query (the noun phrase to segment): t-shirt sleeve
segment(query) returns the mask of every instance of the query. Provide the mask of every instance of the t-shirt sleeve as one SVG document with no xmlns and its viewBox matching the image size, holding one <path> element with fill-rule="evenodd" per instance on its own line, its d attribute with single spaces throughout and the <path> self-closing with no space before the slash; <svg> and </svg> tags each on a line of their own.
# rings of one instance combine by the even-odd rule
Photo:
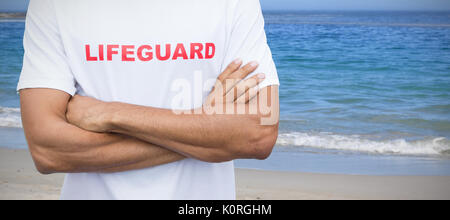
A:
<svg viewBox="0 0 450 220">
<path fill-rule="evenodd" d="M 75 81 L 67 60 L 64 48 L 59 31 L 52 0 L 30 0 L 29 7 L 27 13 L 25 30 L 23 43 L 25 51 L 22 70 L 17 88 L 18 91 L 22 89 L 33 88 L 47 88 L 60 90 L 72 95 L 76 93 Z"/>
<path fill-rule="evenodd" d="M 233 13 L 230 30 L 230 35 L 228 43 L 228 47 L 222 69 L 222 71 L 234 60 L 237 58 L 242 58 L 245 64 L 252 61 L 260 62 L 257 70 L 248 77 L 250 77 L 255 74 L 260 73 L 266 74 L 266 79 L 260 84 L 260 88 L 272 85 L 279 85 L 279 80 L 275 64 L 273 60 L 271 51 L 267 42 L 266 34 L 264 28 L 264 20 L 259 0 L 238 0 L 233 10 Z"/>
</svg>

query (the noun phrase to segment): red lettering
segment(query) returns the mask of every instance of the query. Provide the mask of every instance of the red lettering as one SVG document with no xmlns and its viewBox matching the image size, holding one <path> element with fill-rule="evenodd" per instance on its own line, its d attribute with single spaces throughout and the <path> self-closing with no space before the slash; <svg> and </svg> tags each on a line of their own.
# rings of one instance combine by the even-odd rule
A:
<svg viewBox="0 0 450 220">
<path fill-rule="evenodd" d="M 104 45 L 99 45 L 99 60 L 102 61 L 104 60 Z"/>
<path fill-rule="evenodd" d="M 166 53 L 164 57 L 161 56 L 161 45 L 156 45 L 156 56 L 158 60 L 165 61 L 169 59 L 171 55 L 171 46 L 170 44 L 166 44 Z"/>
<path fill-rule="evenodd" d="M 122 61 L 135 61 L 135 58 L 133 57 L 131 58 L 127 56 L 130 55 L 134 54 L 134 51 L 135 46 L 133 45 L 123 45 L 122 48 Z M 131 51 L 129 50 L 133 50 L 133 51 Z"/>
<path fill-rule="evenodd" d="M 151 53 L 152 47 L 148 45 L 144 45 L 140 47 L 139 46 L 137 53 L 137 57 L 138 55 L 139 60 L 144 61 L 149 61 L 153 59 L 153 55 L 152 51 Z M 145 53 L 146 56 L 144 58 L 144 50 L 148 50 Z"/>
<path fill-rule="evenodd" d="M 117 54 L 118 54 L 118 51 L 116 50 L 112 50 L 114 49 L 118 49 L 119 47 L 119 45 L 107 45 L 107 59 L 108 61 L 112 61 L 112 55 Z"/>
<path fill-rule="evenodd" d="M 186 60 L 187 58 L 188 60 L 188 56 L 185 49 L 183 44 L 179 43 L 178 45 L 177 43 L 177 46 L 175 50 L 174 55 L 172 59 L 175 60 L 176 60 L 180 57 L 181 57 Z"/>
<path fill-rule="evenodd" d="M 195 59 L 195 55 L 197 55 L 199 59 L 203 59 L 203 55 L 202 52 L 203 48 L 203 44 L 199 43 L 191 43 L 190 52 L 190 59 Z"/>
<path fill-rule="evenodd" d="M 205 55 L 205 59 L 212 59 L 215 55 L 215 44 L 213 43 L 206 43 Z"/>
<path fill-rule="evenodd" d="M 90 45 L 85 45 L 86 56 L 86 60 L 89 61 L 96 61 L 99 59 L 96 57 L 91 57 L 90 52 Z"/>
<path fill-rule="evenodd" d="M 150 61 L 155 58 L 161 61 L 166 61 L 170 59 L 174 60 L 183 59 L 181 60 L 196 59 L 211 59 L 215 57 L 216 49 L 216 45 L 213 43 L 190 43 L 188 48 L 186 44 L 178 43 L 173 51 L 171 49 L 173 44 L 158 44 L 153 47 L 153 45 L 131 45 L 109 44 L 98 44 L 98 56 L 92 56 L 92 52 L 97 53 L 97 50 L 91 51 L 91 46 L 88 44 L 85 45 L 86 61 L 113 61 L 114 55 L 121 55 L 121 61 L 127 62 L 140 61 Z"/>
</svg>

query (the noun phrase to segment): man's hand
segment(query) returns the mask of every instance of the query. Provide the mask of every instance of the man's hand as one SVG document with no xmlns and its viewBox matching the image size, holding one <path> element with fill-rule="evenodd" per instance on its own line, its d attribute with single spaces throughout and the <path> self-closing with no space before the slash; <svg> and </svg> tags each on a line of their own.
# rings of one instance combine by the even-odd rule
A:
<svg viewBox="0 0 450 220">
<path fill-rule="evenodd" d="M 108 103 L 101 101 L 88 97 L 78 95 L 74 95 L 70 100 L 67 107 L 66 117 L 68 122 L 81 128 L 90 131 L 103 133 L 107 131 L 108 126 L 104 122 L 110 121 L 106 118 L 108 114 L 102 114 L 107 111 Z"/>
<path fill-rule="evenodd" d="M 242 63 L 242 59 L 237 59 L 230 64 L 218 77 L 215 85 L 212 91 L 207 98 L 204 107 L 209 107 L 217 105 L 236 104 L 246 104 L 252 99 L 257 96 L 258 92 L 258 84 L 262 82 L 265 78 L 265 74 L 261 73 L 257 74 L 249 79 L 243 80 L 245 78 L 250 74 L 255 71 L 258 66 L 258 62 L 251 62 L 240 69 Z"/>
</svg>

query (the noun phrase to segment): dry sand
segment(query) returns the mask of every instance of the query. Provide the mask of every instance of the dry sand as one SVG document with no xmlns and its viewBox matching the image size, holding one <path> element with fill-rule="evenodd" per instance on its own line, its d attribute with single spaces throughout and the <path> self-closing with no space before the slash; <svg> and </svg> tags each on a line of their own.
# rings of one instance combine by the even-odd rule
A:
<svg viewBox="0 0 450 220">
<path fill-rule="evenodd" d="M 238 199 L 354 199 L 450 199 L 450 177 L 441 177 L 429 176 L 425 177 L 415 176 L 369 176 L 347 175 L 315 174 L 291 172 L 263 171 L 236 169 L 237 193 Z M 60 174 L 46 176 L 38 174 L 35 169 L 28 151 L 0 148 L 0 199 L 24 199 L 29 200 L 58 199 L 64 175 Z"/>
</svg>

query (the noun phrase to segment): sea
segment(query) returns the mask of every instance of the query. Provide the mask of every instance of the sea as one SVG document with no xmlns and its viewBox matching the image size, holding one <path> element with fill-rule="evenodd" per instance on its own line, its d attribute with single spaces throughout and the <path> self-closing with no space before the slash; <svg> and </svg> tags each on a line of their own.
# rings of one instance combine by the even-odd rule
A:
<svg viewBox="0 0 450 220">
<path fill-rule="evenodd" d="M 281 109 L 279 137 L 273 155 L 267 160 L 235 160 L 236 167 L 257 169 L 325 173 L 373 175 L 429 175 L 450 176 L 450 12 L 398 12 L 354 11 L 350 12 L 332 11 L 265 11 L 266 31 L 280 79 L 280 101 Z M 19 98 L 15 90 L 21 69 L 23 54 L 22 40 L 24 29 L 24 20 L 19 18 L 9 19 L 0 19 L 0 147 L 26 148 L 20 117 Z"/>
</svg>

